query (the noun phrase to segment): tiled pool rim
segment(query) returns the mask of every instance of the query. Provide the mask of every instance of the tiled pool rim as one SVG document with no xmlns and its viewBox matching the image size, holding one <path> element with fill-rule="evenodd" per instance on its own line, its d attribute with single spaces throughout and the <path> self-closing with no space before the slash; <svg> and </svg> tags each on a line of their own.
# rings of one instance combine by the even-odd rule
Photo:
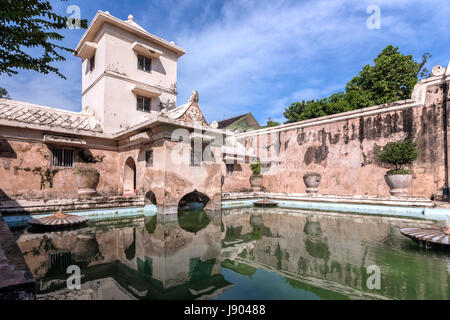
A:
<svg viewBox="0 0 450 320">
<path fill-rule="evenodd" d="M 312 201 L 282 200 L 276 199 L 279 208 L 309 210 L 314 211 L 347 213 L 369 215 L 387 216 L 440 221 L 445 221 L 450 214 L 450 209 L 443 208 L 429 207 L 398 206 L 390 205 L 380 205 L 357 203 L 340 203 Z M 143 207 L 116 208 L 79 211 L 70 211 L 75 214 L 88 217 L 92 220 L 123 217 L 139 215 L 150 216 L 156 215 L 157 209 L 156 205 L 147 205 Z M 264 199 L 259 197 L 257 198 L 229 200 L 222 201 L 222 210 L 246 207 L 253 207 L 253 202 Z M 3 216 L 6 223 L 11 227 L 18 227 L 25 224 L 28 219 L 30 219 L 31 215 L 15 215 L 13 216 Z M 47 213 L 45 214 L 34 214 L 32 218 L 38 218 L 51 215 Z"/>
</svg>

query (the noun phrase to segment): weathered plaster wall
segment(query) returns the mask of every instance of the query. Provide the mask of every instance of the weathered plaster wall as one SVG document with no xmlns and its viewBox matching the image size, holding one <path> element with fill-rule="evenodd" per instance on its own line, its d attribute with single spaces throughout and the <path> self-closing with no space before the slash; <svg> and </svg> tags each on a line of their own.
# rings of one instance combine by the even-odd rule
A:
<svg viewBox="0 0 450 320">
<path fill-rule="evenodd" d="M 74 168 L 52 167 L 51 162 L 51 146 L 42 142 L 42 133 L 34 131 L 19 130 L 21 132 L 12 132 L 18 130 L 5 127 L 1 127 L 0 132 L 0 198 L 23 199 L 39 199 L 72 198 L 78 197 L 77 188 L 73 174 Z M 74 147 L 75 166 L 91 166 L 99 169 L 100 175 L 97 191 L 104 195 L 118 195 L 118 153 L 114 151 L 85 147 Z M 89 163 L 92 159 L 96 159 L 97 163 Z M 14 138 L 6 138 L 13 134 Z"/>
<path fill-rule="evenodd" d="M 247 146 L 251 146 L 256 150 L 258 146 L 268 153 L 261 156 L 262 161 L 273 160 L 264 173 L 264 187 L 271 192 L 304 193 L 303 174 L 309 171 L 315 171 L 322 174 L 322 180 L 319 188 L 321 194 L 356 195 L 389 195 L 389 189 L 384 180 L 384 175 L 388 168 L 381 165 L 374 156 L 374 146 L 382 147 L 389 142 L 405 137 L 413 138 L 418 144 L 421 154 L 413 167 L 414 173 L 410 194 L 416 196 L 442 195 L 442 191 L 446 186 L 445 137 L 444 124 L 444 99 L 446 92 L 446 84 L 436 84 L 426 88 L 425 104 L 418 104 L 411 101 L 397 103 L 398 107 L 385 106 L 386 110 L 381 109 L 377 114 L 361 111 L 361 116 L 355 115 L 343 120 L 325 121 L 321 117 L 315 121 L 305 121 L 305 126 L 299 126 L 278 131 L 275 135 L 264 133 L 257 136 L 251 133 L 243 134 Z M 226 176 L 223 192 L 244 190 L 250 188 L 248 178 L 251 174 L 249 166 L 242 164 L 243 170 Z"/>
<path fill-rule="evenodd" d="M 120 177 L 120 185 L 123 186 L 124 172 L 124 164 L 130 156 L 136 164 L 136 172 L 137 176 L 136 187 L 137 194 L 145 195 L 148 191 L 152 191 L 155 195 L 159 211 L 176 213 L 179 202 L 183 196 L 192 192 L 197 191 L 207 196 L 210 200 L 206 209 L 216 210 L 221 208 L 221 191 L 222 163 L 214 163 L 202 162 L 200 166 L 190 166 L 190 145 L 166 140 L 147 144 L 139 145 L 122 149 L 119 156 L 119 163 L 121 168 Z M 153 166 L 146 166 L 145 151 L 153 149 Z"/>
</svg>

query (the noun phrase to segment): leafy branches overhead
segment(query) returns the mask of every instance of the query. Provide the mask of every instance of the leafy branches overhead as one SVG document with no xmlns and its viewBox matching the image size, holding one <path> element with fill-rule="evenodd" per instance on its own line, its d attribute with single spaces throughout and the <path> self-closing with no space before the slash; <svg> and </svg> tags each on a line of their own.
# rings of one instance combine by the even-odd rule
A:
<svg viewBox="0 0 450 320">
<path fill-rule="evenodd" d="M 61 54 L 64 52 L 73 52 L 73 50 L 51 42 L 54 41 L 61 41 L 64 37 L 56 31 L 67 28 L 67 23 L 68 17 L 61 16 L 53 12 L 52 6 L 49 1 L 37 0 L 0 0 L 0 74 L 6 73 L 10 76 L 17 73 L 17 69 L 33 70 L 45 74 L 54 73 L 65 79 L 64 75 L 61 74 L 57 68 L 51 65 L 52 62 L 65 61 L 65 57 Z M 35 57 L 27 53 L 27 49 L 37 49 L 42 49 L 42 56 Z M 87 28 L 87 20 L 80 20 L 80 27 Z"/>
<path fill-rule="evenodd" d="M 400 100 L 409 99 L 419 76 L 424 77 L 428 75 L 428 71 L 424 67 L 431 55 L 428 52 L 423 55 L 421 63 L 415 62 L 412 55 L 404 55 L 400 53 L 398 47 L 394 47 L 389 44 L 374 60 L 374 65 L 368 65 L 364 66 L 360 73 L 347 83 L 345 91 L 336 93 L 327 98 L 292 103 L 284 112 L 284 116 L 291 122 L 300 121 L 376 105 L 388 103 Z"/>
</svg>

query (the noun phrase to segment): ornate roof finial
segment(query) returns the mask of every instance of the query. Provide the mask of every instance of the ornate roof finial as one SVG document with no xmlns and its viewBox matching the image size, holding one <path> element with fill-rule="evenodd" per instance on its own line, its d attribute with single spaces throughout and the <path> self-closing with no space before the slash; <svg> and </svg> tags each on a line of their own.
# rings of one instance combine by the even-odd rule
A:
<svg viewBox="0 0 450 320">
<path fill-rule="evenodd" d="M 216 129 L 218 128 L 218 122 L 217 121 L 213 121 L 210 125 L 211 128 Z"/>
<path fill-rule="evenodd" d="M 128 21 L 134 21 L 134 16 L 131 14 L 129 14 L 128 19 Z"/>
<path fill-rule="evenodd" d="M 445 73 L 445 68 L 441 67 L 443 66 L 438 65 L 434 67 L 433 68 L 431 74 L 433 76 L 443 76 Z"/>
<path fill-rule="evenodd" d="M 199 101 L 199 94 L 197 90 L 193 90 L 191 96 L 188 101 L 188 103 L 194 102 L 198 103 Z"/>
</svg>

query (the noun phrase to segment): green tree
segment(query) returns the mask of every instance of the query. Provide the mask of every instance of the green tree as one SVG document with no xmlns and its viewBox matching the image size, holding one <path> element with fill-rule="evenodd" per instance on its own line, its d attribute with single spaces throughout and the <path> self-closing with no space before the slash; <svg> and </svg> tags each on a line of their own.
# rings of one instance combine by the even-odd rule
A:
<svg viewBox="0 0 450 320">
<path fill-rule="evenodd" d="M 51 65 L 53 62 L 66 61 L 63 52 L 73 52 L 73 50 L 51 42 L 54 41 L 61 41 L 64 37 L 57 32 L 68 27 L 67 23 L 69 18 L 55 14 L 49 1 L 37 0 L 0 0 L 0 74 L 6 73 L 10 76 L 18 73 L 17 69 L 33 70 L 45 74 L 54 73 L 65 79 L 64 75 L 61 74 L 57 68 Z M 41 49 L 42 55 L 33 56 L 25 51 L 29 49 Z M 79 25 L 83 28 L 87 28 L 87 20 L 80 20 Z"/>
<path fill-rule="evenodd" d="M 285 111 L 284 116 L 289 120 L 286 122 L 295 122 L 362 108 L 374 105 L 382 104 L 410 98 L 413 89 L 418 80 L 419 76 L 428 76 L 428 71 L 424 67 L 428 59 L 431 55 L 428 53 L 423 54 L 421 63 L 416 62 L 411 55 L 404 55 L 400 53 L 398 47 L 394 47 L 389 44 L 374 60 L 374 65 L 368 65 L 364 66 L 361 72 L 346 84 L 345 92 L 338 92 L 327 98 L 292 103 Z"/>
<path fill-rule="evenodd" d="M 5 88 L 0 87 L 0 98 L 7 99 L 11 99 L 11 98 L 8 92 Z"/>
<path fill-rule="evenodd" d="M 409 170 L 403 170 L 404 165 L 411 164 L 417 159 L 419 155 L 419 151 L 416 143 L 409 139 L 388 143 L 381 151 L 378 146 L 374 149 L 375 153 L 378 160 L 395 168 L 394 170 L 388 171 L 388 174 L 409 174 L 412 172 Z"/>
<path fill-rule="evenodd" d="M 275 121 L 272 121 L 270 117 L 269 116 L 267 123 L 265 127 L 272 127 L 280 125 L 280 123 Z"/>
</svg>

